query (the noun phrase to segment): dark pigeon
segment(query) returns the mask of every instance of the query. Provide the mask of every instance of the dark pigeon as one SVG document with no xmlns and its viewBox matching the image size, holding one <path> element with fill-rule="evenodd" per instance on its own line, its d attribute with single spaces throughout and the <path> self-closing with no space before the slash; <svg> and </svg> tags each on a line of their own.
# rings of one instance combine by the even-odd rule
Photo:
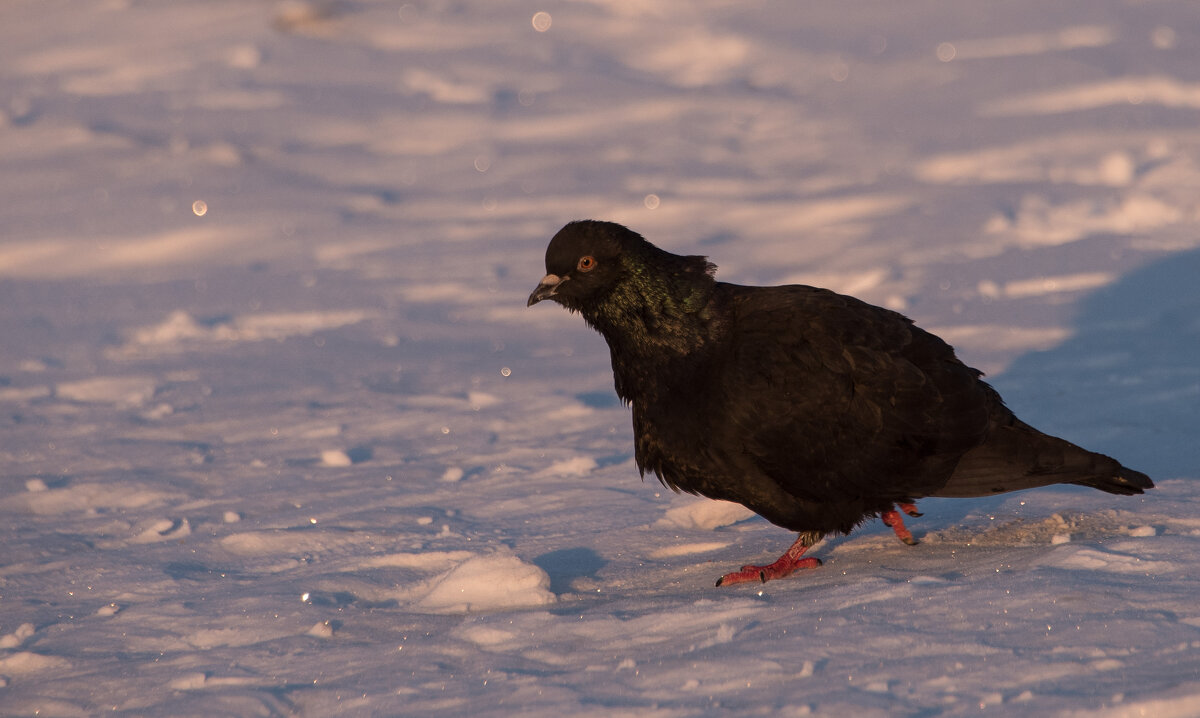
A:
<svg viewBox="0 0 1200 718">
<path fill-rule="evenodd" d="M 1140 494 L 1154 485 L 1146 475 L 1031 427 L 1016 417 L 978 371 L 960 362 L 949 345 L 897 313 L 828 290 L 806 286 L 749 287 L 715 281 L 715 266 L 700 256 L 680 256 L 661 250 L 622 225 L 596 221 L 570 222 L 553 237 L 546 252 L 546 275 L 527 300 L 530 306 L 548 298 L 581 315 L 609 344 L 617 394 L 632 407 L 636 462 L 643 475 L 650 470 L 670 489 L 740 503 L 777 525 L 801 534 L 780 560 L 765 566 L 746 566 L 719 579 L 717 585 L 777 578 L 821 563 L 802 554 L 828 533 L 848 533 L 869 518 L 880 517 L 905 543 L 915 543 L 899 514 L 919 515 L 914 502 L 924 497 L 977 497 L 1056 484 L 1077 484 L 1120 495 Z"/>
</svg>

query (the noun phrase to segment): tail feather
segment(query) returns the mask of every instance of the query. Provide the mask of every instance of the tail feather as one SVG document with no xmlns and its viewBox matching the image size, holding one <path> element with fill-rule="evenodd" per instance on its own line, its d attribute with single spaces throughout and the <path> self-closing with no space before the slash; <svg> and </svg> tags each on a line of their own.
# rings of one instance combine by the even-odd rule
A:
<svg viewBox="0 0 1200 718">
<path fill-rule="evenodd" d="M 1125 467 L 1110 457 L 1086 450 L 1062 439 L 1047 435 L 1014 418 L 1013 423 L 996 428 L 985 443 L 969 451 L 962 457 L 945 486 L 933 495 L 941 497 L 976 497 L 1058 484 L 1077 484 L 1120 495 L 1140 494 L 1154 486 L 1152 480 L 1143 473 Z"/>
<path fill-rule="evenodd" d="M 1154 482 L 1145 474 L 1118 464 L 1118 472 L 1115 476 L 1091 478 L 1074 482 L 1073 483 L 1101 490 L 1109 493 L 1121 495 L 1130 495 L 1143 494 L 1145 490 L 1154 488 Z"/>
</svg>

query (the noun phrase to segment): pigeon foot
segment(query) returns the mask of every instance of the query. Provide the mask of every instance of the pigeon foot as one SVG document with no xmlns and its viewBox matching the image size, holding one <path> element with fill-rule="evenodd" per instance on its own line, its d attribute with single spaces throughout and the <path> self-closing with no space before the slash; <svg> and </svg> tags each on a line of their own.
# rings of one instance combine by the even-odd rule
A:
<svg viewBox="0 0 1200 718">
<path fill-rule="evenodd" d="M 892 528 L 897 537 L 904 543 L 911 546 L 919 543 L 912 535 L 905 525 L 902 517 L 899 511 L 894 510 L 890 510 L 881 513 L 880 518 L 884 524 Z M 916 511 L 915 505 L 909 504 L 898 504 L 899 508 L 912 517 L 922 515 Z"/>
<path fill-rule="evenodd" d="M 810 534 L 802 534 L 791 547 L 776 561 L 765 566 L 751 565 L 742 566 L 740 570 L 726 574 L 717 580 L 716 585 L 718 587 L 740 583 L 755 582 L 764 583 L 769 580 L 783 578 L 800 569 L 812 569 L 823 565 L 819 558 L 801 557 L 815 542 Z"/>
</svg>

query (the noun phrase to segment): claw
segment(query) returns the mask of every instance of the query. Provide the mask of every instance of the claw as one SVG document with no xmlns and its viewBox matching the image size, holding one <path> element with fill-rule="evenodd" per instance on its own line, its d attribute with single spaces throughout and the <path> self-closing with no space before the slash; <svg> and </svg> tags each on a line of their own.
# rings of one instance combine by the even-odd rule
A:
<svg viewBox="0 0 1200 718">
<path fill-rule="evenodd" d="M 906 514 L 912 517 L 918 517 L 923 516 L 923 513 L 918 510 L 915 504 L 909 503 L 898 503 L 897 507 Z"/>
</svg>

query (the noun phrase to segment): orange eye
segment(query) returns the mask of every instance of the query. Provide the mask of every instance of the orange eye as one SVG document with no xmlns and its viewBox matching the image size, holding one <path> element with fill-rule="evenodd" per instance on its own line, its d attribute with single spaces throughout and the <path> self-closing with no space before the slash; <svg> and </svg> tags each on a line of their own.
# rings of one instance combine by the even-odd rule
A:
<svg viewBox="0 0 1200 718">
<path fill-rule="evenodd" d="M 582 272 L 587 272 L 593 270 L 597 264 L 597 263 L 593 256 L 588 255 L 580 258 L 577 265 L 578 270 Z"/>
</svg>

